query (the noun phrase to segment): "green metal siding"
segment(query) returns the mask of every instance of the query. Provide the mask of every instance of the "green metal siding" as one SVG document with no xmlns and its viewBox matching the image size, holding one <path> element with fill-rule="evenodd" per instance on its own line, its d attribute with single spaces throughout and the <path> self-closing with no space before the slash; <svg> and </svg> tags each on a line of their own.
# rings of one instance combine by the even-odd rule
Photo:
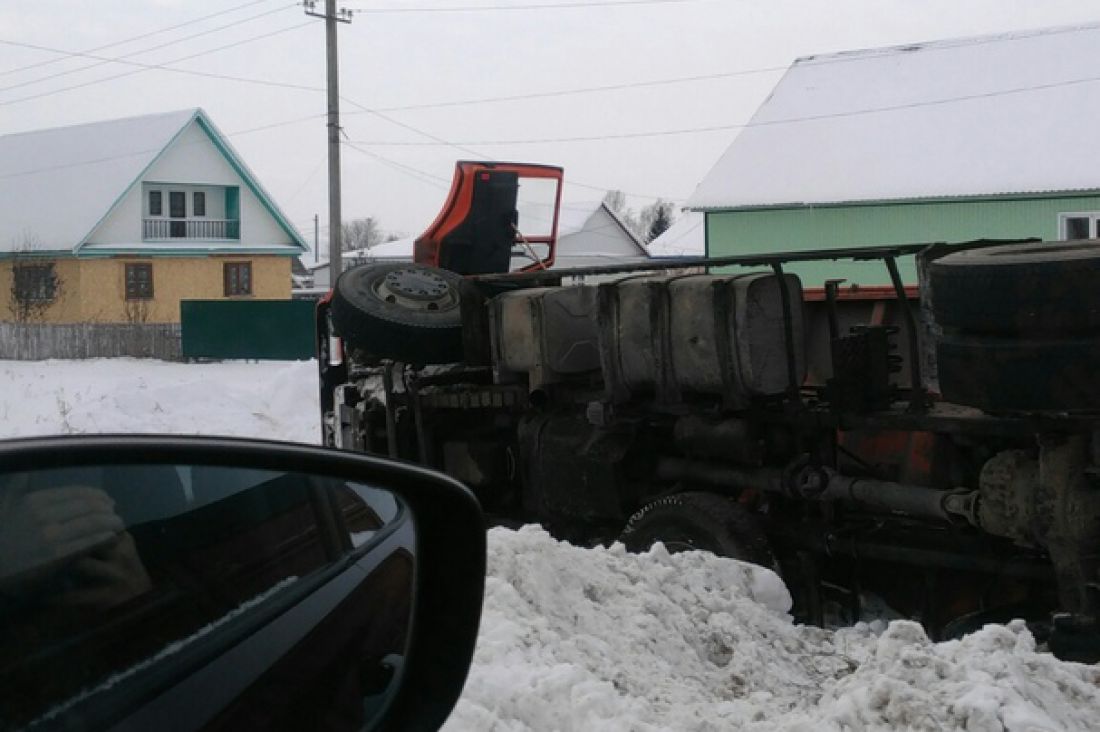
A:
<svg viewBox="0 0 1100 732">
<path fill-rule="evenodd" d="M 818 249 L 940 241 L 957 242 L 983 238 L 1003 239 L 1037 237 L 1047 240 L 1058 239 L 1059 213 L 1100 210 L 1100 195 L 1084 196 L 881 204 L 710 212 L 707 216 L 707 254 L 712 257 L 775 251 Z M 801 276 L 806 287 L 819 287 L 827 278 L 841 278 L 864 285 L 880 285 L 890 283 L 885 268 L 879 263 L 849 262 L 807 263 L 789 267 Z M 907 283 L 916 283 L 915 266 L 910 258 L 899 262 L 902 274 Z"/>
<path fill-rule="evenodd" d="M 181 316 L 181 351 L 184 358 L 304 360 L 315 357 L 315 302 L 302 300 L 185 300 L 180 302 Z"/>
</svg>

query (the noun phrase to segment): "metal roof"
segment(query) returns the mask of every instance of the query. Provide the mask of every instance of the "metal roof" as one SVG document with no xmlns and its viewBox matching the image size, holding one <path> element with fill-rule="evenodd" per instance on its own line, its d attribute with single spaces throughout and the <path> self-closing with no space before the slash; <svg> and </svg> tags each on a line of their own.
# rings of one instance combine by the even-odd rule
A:
<svg viewBox="0 0 1100 732">
<path fill-rule="evenodd" d="M 933 42 L 797 59 L 687 202 L 690 208 L 705 210 L 976 197 L 1100 190 L 1100 168 L 1092 163 L 1100 153 L 1100 137 L 1095 134 L 1100 98 L 1100 26 L 1090 25 Z"/>
</svg>

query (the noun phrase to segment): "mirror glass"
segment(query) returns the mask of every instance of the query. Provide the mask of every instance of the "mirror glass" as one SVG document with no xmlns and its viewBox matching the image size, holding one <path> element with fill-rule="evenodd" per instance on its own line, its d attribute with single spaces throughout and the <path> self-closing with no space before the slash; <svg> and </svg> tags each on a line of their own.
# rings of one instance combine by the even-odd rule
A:
<svg viewBox="0 0 1100 732">
<path fill-rule="evenodd" d="M 252 645 L 269 660 L 265 667 L 237 672 L 268 678 L 283 664 L 326 663 L 324 678 L 341 691 L 325 703 L 347 707 L 353 719 L 368 720 L 393 684 L 407 640 L 414 575 L 414 525 L 401 502 L 388 490 L 325 476 L 213 465 L 146 464 L 44 469 L 0 475 L 0 727 L 9 728 L 63 717 L 76 707 L 94 705 L 125 709 L 170 686 L 227 651 Z M 271 688 L 250 690 L 272 698 L 282 698 Z M 280 635 L 265 636 L 279 619 Z M 322 649 L 341 649 L 324 657 Z"/>
</svg>

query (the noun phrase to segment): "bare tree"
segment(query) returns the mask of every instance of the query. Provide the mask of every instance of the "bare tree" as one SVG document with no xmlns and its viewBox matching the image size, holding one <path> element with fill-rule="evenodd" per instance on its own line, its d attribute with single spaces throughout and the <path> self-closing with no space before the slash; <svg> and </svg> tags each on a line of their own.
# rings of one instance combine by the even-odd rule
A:
<svg viewBox="0 0 1100 732">
<path fill-rule="evenodd" d="M 131 324 L 142 324 L 148 321 L 150 306 L 150 301 L 146 299 L 127 299 L 124 304 L 126 320 Z"/>
<path fill-rule="evenodd" d="M 639 216 L 639 222 L 644 231 L 643 242 L 648 243 L 654 240 L 670 227 L 673 222 L 672 203 L 658 199 L 655 203 L 643 208 Z"/>
<path fill-rule="evenodd" d="M 382 230 L 379 220 L 374 217 L 366 217 L 348 221 L 343 224 L 341 243 L 343 251 L 367 249 L 386 241 L 386 233 Z"/>
<path fill-rule="evenodd" d="M 17 246 L 12 258 L 12 278 L 9 299 L 10 310 L 15 321 L 21 323 L 30 322 L 40 317 L 60 296 L 62 283 L 56 271 L 55 262 L 41 256 L 37 253 L 40 248 L 38 240 L 31 236 L 25 236 L 22 242 Z"/>
</svg>

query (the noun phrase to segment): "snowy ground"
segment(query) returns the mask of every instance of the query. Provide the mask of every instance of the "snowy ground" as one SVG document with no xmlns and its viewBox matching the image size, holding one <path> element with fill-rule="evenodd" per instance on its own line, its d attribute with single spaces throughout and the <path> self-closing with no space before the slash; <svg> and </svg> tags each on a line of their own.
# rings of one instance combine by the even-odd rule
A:
<svg viewBox="0 0 1100 732">
<path fill-rule="evenodd" d="M 659 548 L 643 556 L 625 554 L 620 548 L 587 550 L 558 543 L 534 527 L 491 531 L 485 608 L 476 659 L 464 695 L 446 729 L 450 732 L 473 730 L 838 730 L 1092 730 L 1100 728 L 1100 669 L 1058 661 L 1036 650 L 1033 639 L 1022 625 L 991 626 L 961 641 L 932 644 L 916 624 L 900 620 L 832 631 L 793 625 L 787 613 L 791 599 L 778 577 L 766 570 L 697 553 L 670 555 Z M 118 359 L 78 362 L 0 363 L 0 437 L 85 432 L 167 432 L 254 436 L 309 442 L 317 441 L 315 369 L 310 363 L 188 365 Z"/>
</svg>

